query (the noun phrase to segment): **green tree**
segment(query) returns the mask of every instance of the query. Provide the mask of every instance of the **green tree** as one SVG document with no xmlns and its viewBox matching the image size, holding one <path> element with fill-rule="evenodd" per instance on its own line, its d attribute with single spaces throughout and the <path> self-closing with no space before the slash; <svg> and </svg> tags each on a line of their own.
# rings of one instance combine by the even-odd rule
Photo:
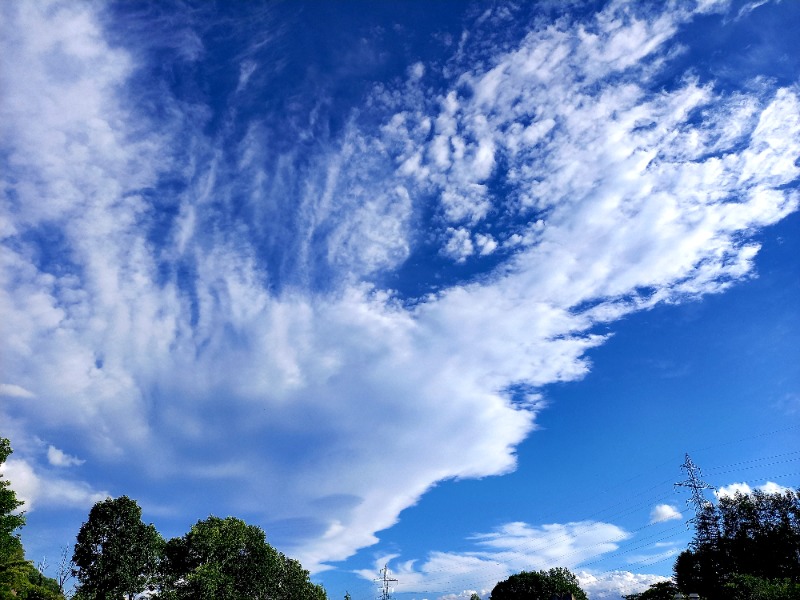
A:
<svg viewBox="0 0 800 600">
<path fill-rule="evenodd" d="M 793 585 L 800 585 L 800 492 L 788 490 L 782 493 L 768 494 L 760 491 L 721 498 L 717 506 L 708 503 L 698 517 L 694 540 L 689 549 L 679 554 L 674 567 L 675 579 L 678 587 L 683 593 L 696 592 L 707 600 L 727 600 L 731 598 L 773 598 L 768 594 L 780 594 L 784 582 L 790 591 Z"/>
<path fill-rule="evenodd" d="M 125 595 L 130 599 L 152 586 L 163 547 L 163 540 L 152 524 L 146 526 L 141 519 L 142 511 L 136 502 L 126 496 L 114 499 L 110 498 L 96 503 L 91 509 L 88 520 L 80 527 L 72 560 L 75 566 L 74 573 L 79 582 L 75 592 L 79 598 L 90 600 L 104 600 Z"/>
<path fill-rule="evenodd" d="M 758 490 L 750 494 L 737 493 L 734 497 L 721 497 L 717 508 L 721 525 L 721 536 L 719 544 L 724 570 L 729 573 L 746 574 L 765 579 L 788 579 L 800 583 L 800 492 L 789 490 L 783 493 L 768 494 Z"/>
<path fill-rule="evenodd" d="M 16 494 L 10 487 L 10 482 L 4 479 L 0 479 L 0 564 L 4 564 L 11 556 L 16 556 L 21 547 L 19 536 L 14 532 L 25 524 L 24 514 L 16 512 L 24 503 L 16 498 Z M 0 465 L 4 464 L 13 451 L 8 439 L 0 438 Z"/>
<path fill-rule="evenodd" d="M 507 579 L 498 583 L 491 592 L 490 600 L 550 600 L 554 597 L 561 597 L 571 593 L 576 600 L 588 600 L 586 593 L 581 589 L 575 575 L 565 568 L 553 568 L 548 571 L 528 572 L 524 571 L 511 576 Z"/>
<path fill-rule="evenodd" d="M 470 597 L 470 600 L 481 600 L 480 596 L 476 593 L 472 593 Z"/>
<path fill-rule="evenodd" d="M 16 531 L 25 524 L 24 515 L 16 510 L 23 505 L 10 486 L 10 482 L 2 478 L 2 473 L 0 473 L 0 600 L 12 599 L 47 600 L 63 599 L 56 582 L 40 573 L 31 562 L 25 559 L 23 546 Z M 0 465 L 4 464 L 13 451 L 8 439 L 0 438 Z"/>
<path fill-rule="evenodd" d="M 160 599 L 173 600 L 327 600 L 324 589 L 310 582 L 308 572 L 295 560 L 288 558 L 268 544 L 264 532 L 259 528 L 234 517 L 222 518 L 212 516 L 195 524 L 185 536 L 170 540 L 166 545 L 162 567 Z"/>
<path fill-rule="evenodd" d="M 795 583 L 788 579 L 779 579 L 769 580 L 749 575 L 734 575 L 725 586 L 725 600 L 797 600 L 800 596 L 800 583 Z"/>
<path fill-rule="evenodd" d="M 651 585 L 648 589 L 643 592 L 622 596 L 626 600 L 674 600 L 675 595 L 678 591 L 677 586 L 671 581 L 662 581 Z"/>
</svg>

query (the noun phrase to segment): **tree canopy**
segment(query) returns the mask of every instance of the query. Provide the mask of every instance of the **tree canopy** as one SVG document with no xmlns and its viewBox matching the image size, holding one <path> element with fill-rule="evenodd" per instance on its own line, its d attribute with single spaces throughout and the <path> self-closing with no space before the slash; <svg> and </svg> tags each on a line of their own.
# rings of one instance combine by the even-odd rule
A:
<svg viewBox="0 0 800 600">
<path fill-rule="evenodd" d="M 710 503 L 706 504 L 698 517 L 694 540 L 689 548 L 678 556 L 674 568 L 677 586 L 683 592 L 697 592 L 705 599 L 711 600 L 737 598 L 780 600 L 800 597 L 800 491 L 787 490 L 781 493 L 768 494 L 761 491 L 745 494 L 739 493 L 721 498 L 716 506 Z"/>
<path fill-rule="evenodd" d="M 186 535 L 170 540 L 166 546 L 161 569 L 162 573 L 160 598 L 172 600 L 323 600 L 327 598 L 324 590 L 310 581 L 308 572 L 295 560 L 288 558 L 268 544 L 263 530 L 234 517 L 222 518 L 212 516 L 196 523 Z"/>
<path fill-rule="evenodd" d="M 126 595 L 130 598 L 144 591 L 153 585 L 163 540 L 152 524 L 146 526 L 141 519 L 142 510 L 135 501 L 125 496 L 114 499 L 108 499 L 97 503 L 92 507 L 87 521 L 82 525 L 78 534 L 73 557 L 75 568 L 74 573 L 79 582 L 75 596 L 83 599 L 102 600 Z"/>
<path fill-rule="evenodd" d="M 648 589 L 641 593 L 630 594 L 623 596 L 624 600 L 674 600 L 675 594 L 679 591 L 676 585 L 671 581 L 662 581 L 651 585 Z"/>
<path fill-rule="evenodd" d="M 15 511 L 24 504 L 16 498 L 16 494 L 10 487 L 10 482 L 1 478 L 3 473 L 0 473 L 0 561 L 17 552 L 22 547 L 18 536 L 14 532 L 25 524 L 25 516 Z M 0 465 L 4 464 L 13 451 L 8 439 L 0 438 Z"/>
<path fill-rule="evenodd" d="M 528 572 L 524 571 L 511 576 L 507 579 L 498 583 L 493 589 L 490 596 L 491 600 L 550 600 L 554 597 L 560 597 L 571 593 L 576 600 L 588 600 L 587 596 L 581 588 L 575 575 L 565 568 L 554 568 L 547 571 Z"/>
<path fill-rule="evenodd" d="M 30 561 L 26 560 L 22 543 L 16 531 L 25 524 L 24 515 L 17 510 L 24 504 L 10 487 L 10 482 L 2 478 L 2 473 L 0 473 L 0 600 L 25 598 L 43 600 L 63 600 L 57 582 L 41 574 Z M 7 438 L 0 438 L 0 467 L 4 464 L 13 451 Z"/>
</svg>

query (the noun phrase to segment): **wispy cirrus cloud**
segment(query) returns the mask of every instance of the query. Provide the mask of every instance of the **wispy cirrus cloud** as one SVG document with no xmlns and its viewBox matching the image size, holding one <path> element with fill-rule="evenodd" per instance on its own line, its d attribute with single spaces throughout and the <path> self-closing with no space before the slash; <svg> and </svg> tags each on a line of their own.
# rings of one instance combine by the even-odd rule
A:
<svg viewBox="0 0 800 600">
<path fill-rule="evenodd" d="M 204 95 L 182 96 L 152 72 L 155 59 L 129 39 L 111 46 L 95 6 L 54 2 L 4 5 L 3 45 L 11 67 L 2 73 L 3 203 L 0 215 L 4 380 L 31 392 L 25 402 L 1 406 L 19 435 L 66 436 L 86 464 L 121 465 L 138 474 L 139 490 L 161 506 L 203 488 L 197 515 L 219 510 L 251 513 L 315 571 L 368 545 L 437 481 L 502 474 L 515 468 L 515 448 L 534 428 L 539 396 L 510 397 L 509 388 L 580 379 L 590 368 L 584 353 L 605 341 L 594 326 L 655 305 L 720 291 L 750 274 L 758 246 L 751 235 L 796 210 L 800 114 L 797 90 L 758 85 L 748 94 L 726 92 L 689 75 L 666 87 L 653 85 L 672 53 L 671 37 L 698 12 L 721 8 L 720 2 L 644 14 L 625 3 L 612 3 L 596 17 L 533 28 L 512 45 L 465 41 L 448 65 L 411 64 L 406 81 L 375 89 L 339 131 L 319 134 L 323 102 L 314 103 L 288 143 L 275 123 L 296 125 L 279 110 L 242 114 L 267 61 L 255 49 L 233 65 L 232 95 L 221 108 Z M 605 524 L 567 524 L 554 531 L 523 526 L 526 540 L 588 539 Z M 187 30 L 168 60 L 203 67 L 202 34 Z M 401 275 L 424 257 L 439 269 L 409 292 Z M 159 102 L 132 94 L 148 72 Z M 481 540 L 501 554 L 513 531 Z M 210 480 L 225 480 L 230 485 L 204 488 Z M 572 546 L 576 565 L 584 546 Z M 113 487 L 112 473 L 98 487 Z"/>
</svg>

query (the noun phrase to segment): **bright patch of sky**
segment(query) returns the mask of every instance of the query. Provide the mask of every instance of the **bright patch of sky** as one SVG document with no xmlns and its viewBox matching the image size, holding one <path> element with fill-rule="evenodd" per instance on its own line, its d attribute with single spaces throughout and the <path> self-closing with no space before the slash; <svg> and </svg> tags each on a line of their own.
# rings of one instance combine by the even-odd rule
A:
<svg viewBox="0 0 800 600">
<path fill-rule="evenodd" d="M 659 6 L 634 2 L 438 3 L 80 3 L 53 0 L 1 4 L 0 158 L 3 187 L 0 209 L 0 435 L 11 438 L 16 453 L 2 469 L 27 504 L 26 546 L 35 557 L 71 543 L 92 502 L 107 495 L 131 495 L 166 536 L 179 535 L 208 513 L 239 516 L 262 526 L 272 542 L 310 568 L 332 597 L 372 598 L 378 569 L 389 563 L 401 598 L 486 598 L 494 583 L 519 570 L 566 566 L 576 572 L 592 598 L 619 597 L 670 575 L 672 560 L 690 539 L 682 495 L 671 488 L 687 450 L 722 493 L 784 487 L 796 483 L 800 408 L 797 178 L 800 173 L 799 7 L 797 3 L 674 0 Z"/>
</svg>

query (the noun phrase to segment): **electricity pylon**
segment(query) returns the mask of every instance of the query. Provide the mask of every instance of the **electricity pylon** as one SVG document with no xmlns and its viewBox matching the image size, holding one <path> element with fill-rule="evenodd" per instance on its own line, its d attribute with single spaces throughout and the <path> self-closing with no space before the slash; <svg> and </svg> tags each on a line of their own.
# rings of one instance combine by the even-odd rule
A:
<svg viewBox="0 0 800 600">
<path fill-rule="evenodd" d="M 396 578 L 390 578 L 390 572 L 388 568 L 388 564 L 385 564 L 384 568 L 379 571 L 381 578 L 374 580 L 381 584 L 382 592 L 379 600 L 391 600 L 390 584 L 398 582 Z"/>
<path fill-rule="evenodd" d="M 688 477 L 685 481 L 676 483 L 675 487 L 683 487 L 691 489 L 691 497 L 687 500 L 687 504 L 694 507 L 695 516 L 686 523 L 693 523 L 695 527 L 695 541 L 692 543 L 698 546 L 716 545 L 719 537 L 719 527 L 718 518 L 715 512 L 713 503 L 707 500 L 703 495 L 703 489 L 715 490 L 716 488 L 700 479 L 700 468 L 695 465 L 687 453 L 685 457 L 685 461 L 681 468 L 686 470 Z"/>
<path fill-rule="evenodd" d="M 687 500 L 687 504 L 694 507 L 696 516 L 701 512 L 709 502 L 703 495 L 702 490 L 708 489 L 713 490 L 717 489 L 700 479 L 701 471 L 699 467 L 695 465 L 687 452 L 685 456 L 685 461 L 681 468 L 687 471 L 688 478 L 686 481 L 675 483 L 675 487 L 685 487 L 691 489 L 691 497 Z"/>
</svg>

